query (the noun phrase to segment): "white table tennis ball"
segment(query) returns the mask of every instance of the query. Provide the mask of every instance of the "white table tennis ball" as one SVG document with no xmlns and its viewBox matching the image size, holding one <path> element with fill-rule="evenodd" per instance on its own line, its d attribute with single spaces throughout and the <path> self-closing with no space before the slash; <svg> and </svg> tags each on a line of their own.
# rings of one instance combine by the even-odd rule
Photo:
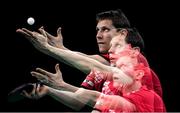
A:
<svg viewBox="0 0 180 113">
<path fill-rule="evenodd" d="M 35 21 L 33 17 L 29 17 L 27 20 L 27 22 L 29 25 L 33 25 L 35 22 Z"/>
</svg>

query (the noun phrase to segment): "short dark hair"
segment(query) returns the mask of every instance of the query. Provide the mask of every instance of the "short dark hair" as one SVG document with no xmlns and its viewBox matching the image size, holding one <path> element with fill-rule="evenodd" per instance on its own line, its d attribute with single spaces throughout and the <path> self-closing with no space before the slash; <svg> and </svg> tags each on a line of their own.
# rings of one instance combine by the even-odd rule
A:
<svg viewBox="0 0 180 113">
<path fill-rule="evenodd" d="M 141 53 L 144 49 L 144 41 L 140 34 L 137 30 L 136 28 L 132 28 L 129 21 L 125 15 L 122 11 L 123 10 L 118 9 L 116 10 L 111 10 L 99 13 L 96 16 L 96 21 L 98 22 L 102 20 L 107 20 L 105 19 L 111 20 L 114 27 L 118 29 L 118 28 L 122 28 L 127 29 L 128 33 L 128 34 L 125 41 L 129 44 L 131 44 L 133 48 L 134 47 L 139 47 L 141 51 Z"/>
<path fill-rule="evenodd" d="M 130 28 L 131 27 L 130 24 L 129 20 L 127 18 L 123 12 L 119 9 L 115 10 L 112 10 L 99 13 L 96 15 L 96 21 L 98 22 L 102 20 L 108 19 L 111 20 L 113 25 L 117 28 Z"/>
<path fill-rule="evenodd" d="M 136 28 L 134 27 L 135 28 L 130 28 L 126 29 L 128 30 L 127 38 L 126 36 L 125 40 L 129 45 L 130 43 L 132 47 L 139 47 L 141 52 L 144 51 L 144 47 L 145 49 L 144 45 L 145 47 L 144 42 L 144 41 L 142 37 Z"/>
</svg>

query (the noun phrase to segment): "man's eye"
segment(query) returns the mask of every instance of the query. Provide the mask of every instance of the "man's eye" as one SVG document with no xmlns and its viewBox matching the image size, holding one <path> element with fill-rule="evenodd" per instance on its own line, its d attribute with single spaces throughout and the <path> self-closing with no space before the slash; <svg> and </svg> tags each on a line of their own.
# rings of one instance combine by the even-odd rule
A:
<svg viewBox="0 0 180 113">
<path fill-rule="evenodd" d="M 117 45 L 118 48 L 121 48 L 121 45 Z"/>
<path fill-rule="evenodd" d="M 106 32 L 110 31 L 109 30 L 108 28 L 102 28 L 101 31 Z"/>
</svg>

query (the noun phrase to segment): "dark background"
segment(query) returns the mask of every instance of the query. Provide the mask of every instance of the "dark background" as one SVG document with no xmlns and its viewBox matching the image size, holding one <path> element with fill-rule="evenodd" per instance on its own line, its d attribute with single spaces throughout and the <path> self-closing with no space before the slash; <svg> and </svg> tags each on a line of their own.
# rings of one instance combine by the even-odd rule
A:
<svg viewBox="0 0 180 113">
<path fill-rule="evenodd" d="M 179 54 L 178 41 L 179 36 L 178 19 L 179 14 L 178 7 L 171 3 L 158 3 L 154 2 L 134 3 L 131 2 L 123 3 L 119 0 L 118 3 L 109 1 L 104 4 L 90 3 L 76 3 L 70 2 L 66 4 L 64 3 L 46 3 L 49 5 L 36 4 L 36 2 L 28 4 L 26 2 L 22 3 L 15 2 L 17 3 L 12 8 L 8 9 L 8 7 L 2 11 L 2 15 L 1 19 L 3 19 L 2 24 L 1 51 L 1 64 L 3 68 L 1 68 L 1 96 L 4 101 L 0 101 L 1 104 L 0 111 L 73 111 L 73 110 L 47 96 L 38 100 L 32 100 L 26 99 L 13 103 L 7 102 L 7 96 L 10 91 L 22 84 L 37 81 L 30 76 L 30 71 L 35 69 L 36 67 L 40 67 L 51 72 L 55 72 L 54 67 L 58 61 L 38 51 L 22 36 L 16 32 L 16 29 L 24 27 L 36 31 L 39 27 L 44 26 L 45 30 L 54 35 L 56 35 L 57 28 L 61 26 L 64 39 L 64 45 L 71 50 L 78 51 L 88 54 L 94 54 L 98 53 L 95 36 L 96 34 L 96 24 L 95 17 L 96 13 L 108 10 L 121 8 L 133 26 L 137 28 L 143 37 L 145 42 L 145 50 L 144 52 L 152 69 L 157 73 L 162 84 L 163 92 L 163 98 L 168 112 L 169 111 L 180 111 L 178 104 L 179 97 L 177 93 L 179 88 L 178 79 L 179 74 L 178 67 L 179 67 L 178 62 L 179 58 L 177 54 Z M 78 87 L 85 77 L 85 75 L 79 71 L 64 64 L 59 62 L 63 76 L 65 81 Z M 26 23 L 28 17 L 35 17 L 35 24 L 31 26 Z"/>
</svg>

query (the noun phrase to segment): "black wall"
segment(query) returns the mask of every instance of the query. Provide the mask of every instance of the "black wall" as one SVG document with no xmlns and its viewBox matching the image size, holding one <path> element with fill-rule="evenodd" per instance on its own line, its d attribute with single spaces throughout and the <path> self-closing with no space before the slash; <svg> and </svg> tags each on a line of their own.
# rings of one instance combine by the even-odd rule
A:
<svg viewBox="0 0 180 113">
<path fill-rule="evenodd" d="M 168 111 L 179 111 L 178 106 L 177 90 L 178 88 L 178 56 L 177 58 L 178 50 L 178 32 L 176 27 L 178 27 L 178 10 L 176 6 L 171 4 L 164 5 L 163 3 L 159 4 L 155 3 L 134 4 L 124 3 L 119 4 L 115 3 L 103 5 L 104 4 L 93 4 L 93 6 L 87 4 L 78 6 L 71 7 L 67 4 L 57 4 L 53 6 L 49 5 L 29 5 L 28 6 L 17 3 L 14 8 L 4 9 L 2 19 L 5 21 L 2 21 L 3 26 L 2 27 L 1 48 L 2 64 L 1 84 L 2 91 L 1 91 L 2 98 L 6 101 L 1 101 L 2 107 L 0 111 L 70 111 L 74 111 L 49 97 L 45 97 L 39 100 L 32 100 L 26 99 L 13 103 L 7 102 L 7 94 L 16 87 L 24 83 L 37 81 L 30 75 L 30 71 L 35 69 L 36 67 L 40 67 L 52 72 L 55 72 L 54 67 L 58 61 L 38 51 L 22 36 L 16 32 L 16 29 L 24 27 L 36 31 L 39 27 L 44 26 L 45 30 L 54 35 L 56 35 L 56 30 L 60 25 L 62 28 L 62 33 L 64 37 L 64 45 L 72 50 L 79 51 L 89 54 L 93 54 L 98 53 L 95 36 L 96 34 L 95 26 L 96 28 L 95 14 L 102 11 L 120 8 L 128 18 L 133 26 L 137 28 L 143 37 L 145 42 L 145 53 L 150 65 L 158 75 L 163 87 L 163 98 Z M 86 76 L 79 71 L 64 64 L 59 62 L 63 74 L 64 80 L 71 84 L 79 86 Z M 35 24 L 31 26 L 27 24 L 26 19 L 31 16 L 35 18 Z"/>
</svg>

